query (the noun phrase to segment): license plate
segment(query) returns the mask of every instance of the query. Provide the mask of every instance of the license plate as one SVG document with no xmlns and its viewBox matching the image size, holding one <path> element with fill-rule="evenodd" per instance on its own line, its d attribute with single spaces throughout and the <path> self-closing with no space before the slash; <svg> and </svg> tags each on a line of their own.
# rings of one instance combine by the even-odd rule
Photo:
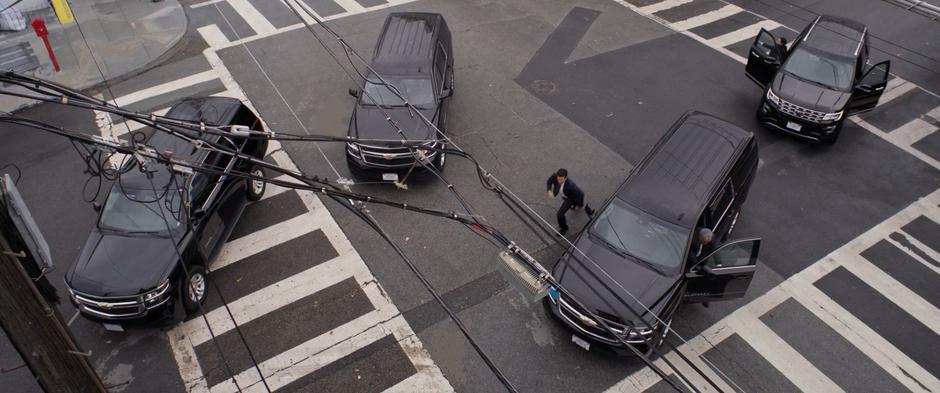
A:
<svg viewBox="0 0 940 393">
<path fill-rule="evenodd" d="M 577 345 L 585 350 L 589 350 L 590 348 L 590 343 L 576 335 L 572 335 L 572 342 L 573 342 Z"/>
<path fill-rule="evenodd" d="M 399 177 L 397 173 L 383 173 L 381 178 L 385 181 L 398 181 Z"/>
<path fill-rule="evenodd" d="M 787 128 L 798 132 L 800 131 L 802 127 L 800 124 L 789 121 L 788 121 L 786 125 Z"/>
<path fill-rule="evenodd" d="M 114 332 L 124 332 L 124 328 L 120 325 L 107 323 L 103 323 L 102 325 L 106 330 Z"/>
</svg>

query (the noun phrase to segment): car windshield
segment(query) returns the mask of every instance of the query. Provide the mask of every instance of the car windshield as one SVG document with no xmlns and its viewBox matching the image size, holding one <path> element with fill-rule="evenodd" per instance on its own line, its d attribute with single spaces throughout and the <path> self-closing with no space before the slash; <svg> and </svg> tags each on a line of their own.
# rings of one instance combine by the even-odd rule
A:
<svg viewBox="0 0 940 393">
<path fill-rule="evenodd" d="M 670 269 L 679 267 L 684 261 L 683 252 L 687 236 L 680 228 L 656 218 L 617 199 L 616 199 L 601 213 L 591 229 L 591 233 L 605 241 L 608 245 L 637 258 L 655 267 Z"/>
<path fill-rule="evenodd" d="M 798 48 L 790 53 L 783 68 L 787 72 L 799 78 L 829 87 L 847 91 L 851 86 L 854 75 L 854 67 L 851 62 L 818 55 L 812 51 L 802 48 Z"/>
<path fill-rule="evenodd" d="M 434 98 L 431 80 L 428 78 L 403 78 L 385 77 L 389 84 L 398 88 L 403 96 L 407 99 L 410 104 L 420 108 L 429 106 L 433 104 Z M 380 105 L 385 107 L 404 106 L 404 102 L 388 87 L 384 85 L 379 85 L 366 82 L 362 98 L 364 105 L 375 105 L 373 99 L 377 101 Z"/>
<path fill-rule="evenodd" d="M 174 231 L 182 226 L 180 219 L 180 197 L 178 192 L 168 191 L 166 195 L 161 199 L 154 201 L 158 196 L 151 190 L 139 190 L 127 188 L 122 189 L 118 184 L 113 186 L 102 210 L 99 225 L 105 229 L 129 233 L 167 233 L 167 226 L 164 217 Z M 168 203 L 166 198 L 170 198 Z"/>
</svg>

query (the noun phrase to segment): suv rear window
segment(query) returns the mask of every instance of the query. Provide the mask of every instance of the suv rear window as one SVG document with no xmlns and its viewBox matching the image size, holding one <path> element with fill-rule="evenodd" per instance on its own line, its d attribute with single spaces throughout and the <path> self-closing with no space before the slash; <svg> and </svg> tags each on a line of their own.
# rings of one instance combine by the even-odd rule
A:
<svg viewBox="0 0 940 393">
<path fill-rule="evenodd" d="M 846 91 L 851 87 L 854 76 L 854 66 L 852 62 L 819 55 L 806 49 L 798 47 L 789 54 L 786 62 L 783 67 L 785 71 L 801 79 L 828 87 Z"/>
</svg>

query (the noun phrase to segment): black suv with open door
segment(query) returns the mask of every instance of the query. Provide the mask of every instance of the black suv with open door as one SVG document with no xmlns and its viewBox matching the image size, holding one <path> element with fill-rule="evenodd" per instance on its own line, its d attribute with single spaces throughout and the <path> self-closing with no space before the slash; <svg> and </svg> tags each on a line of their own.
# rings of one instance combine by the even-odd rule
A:
<svg viewBox="0 0 940 393">
<path fill-rule="evenodd" d="M 876 106 L 886 86 L 890 68 L 890 61 L 884 61 L 868 68 L 869 46 L 867 28 L 859 22 L 831 16 L 820 16 L 804 29 L 788 50 L 777 45 L 772 34 L 762 28 L 749 52 L 746 68 L 747 76 L 765 90 L 757 115 L 760 122 L 768 127 L 817 142 L 832 143 L 838 138 L 845 117 L 871 110 Z"/>
<path fill-rule="evenodd" d="M 439 13 L 390 13 L 386 20 L 372 56 L 372 68 L 388 82 L 399 90 L 402 96 L 442 132 L 446 129 L 448 98 L 452 96 L 454 87 L 453 53 L 450 32 L 444 19 Z M 427 140 L 427 147 L 444 148 L 436 131 L 410 110 L 390 88 L 379 83 L 379 78 L 370 72 L 366 77 L 363 90 L 350 89 L 349 93 L 357 99 L 350 121 L 348 135 L 354 138 L 398 141 L 402 138 L 386 117 L 386 112 L 402 130 L 407 140 Z M 346 156 L 348 166 L 353 175 L 360 177 L 382 176 L 383 180 L 397 181 L 400 175 L 424 167 L 416 161 L 413 151 L 399 145 L 378 143 L 354 143 L 347 143 Z M 445 158 L 444 152 L 428 150 L 428 159 L 439 169 L 443 169 Z"/>
<path fill-rule="evenodd" d="M 104 323 L 109 329 L 129 320 L 170 318 L 175 315 L 176 299 L 181 299 L 186 312 L 196 311 L 206 297 L 208 263 L 220 249 L 233 229 L 248 202 L 260 200 L 266 187 L 264 182 L 227 175 L 217 175 L 197 172 L 189 176 L 173 175 L 164 165 L 156 164 L 150 177 L 135 168 L 136 160 L 128 159 L 122 175 L 113 185 L 100 211 L 98 220 L 75 262 L 64 276 L 72 302 L 84 317 Z M 258 131 L 264 130 L 260 119 L 237 99 L 218 97 L 184 99 L 169 110 L 165 117 L 220 126 L 239 125 Z M 154 132 L 145 144 L 161 152 L 171 152 L 173 157 L 226 172 L 249 173 L 259 178 L 264 175 L 264 170 L 243 159 L 232 160 L 232 156 L 195 147 L 193 143 L 164 132 Z M 192 132 L 190 137 L 224 145 L 261 160 L 267 148 L 267 140 L 222 137 Z"/>
<path fill-rule="evenodd" d="M 552 287 L 544 303 L 551 314 L 573 330 L 572 341 L 588 350 L 594 342 L 622 353 L 623 345 L 588 314 L 597 315 L 619 335 L 641 352 L 650 353 L 661 343 L 670 327 L 674 312 L 681 302 L 700 302 L 732 299 L 744 296 L 755 271 L 760 239 L 725 241 L 733 230 L 755 175 L 758 161 L 757 145 L 753 134 L 721 119 L 699 112 L 689 112 L 681 117 L 662 138 L 594 217 L 553 268 L 553 276 L 589 310 L 584 310 Z M 692 237 L 703 228 L 713 230 L 715 240 L 704 250 Z"/>
</svg>

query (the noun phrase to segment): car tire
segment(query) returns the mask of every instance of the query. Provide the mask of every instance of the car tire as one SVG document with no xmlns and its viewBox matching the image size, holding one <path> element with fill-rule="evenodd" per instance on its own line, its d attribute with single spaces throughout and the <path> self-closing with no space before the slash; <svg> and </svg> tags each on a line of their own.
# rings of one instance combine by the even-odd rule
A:
<svg viewBox="0 0 940 393">
<path fill-rule="evenodd" d="M 247 187 L 247 199 L 252 202 L 260 200 L 263 196 L 266 189 L 266 183 L 265 181 L 248 178 L 246 179 Z M 253 177 L 257 177 L 264 178 L 265 171 L 260 167 L 253 167 L 250 172 Z"/>
<path fill-rule="evenodd" d="M 206 269 L 202 266 L 198 265 L 193 265 L 188 268 L 188 275 L 183 275 L 181 294 L 183 305 L 187 313 L 192 313 L 198 311 L 202 303 L 206 300 L 208 292 L 208 278 Z"/>
<path fill-rule="evenodd" d="M 438 172 L 443 172 L 446 164 L 446 153 L 443 151 L 439 151 L 437 156 L 433 164 Z M 446 145 L 442 144 L 440 148 L 446 148 Z"/>
</svg>

